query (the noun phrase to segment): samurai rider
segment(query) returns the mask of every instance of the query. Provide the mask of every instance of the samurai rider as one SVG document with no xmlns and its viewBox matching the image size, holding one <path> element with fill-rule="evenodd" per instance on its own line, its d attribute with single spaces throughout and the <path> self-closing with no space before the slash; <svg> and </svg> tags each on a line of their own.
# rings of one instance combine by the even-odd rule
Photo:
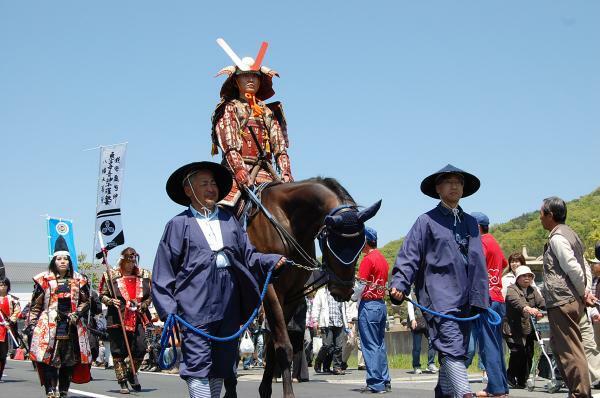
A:
<svg viewBox="0 0 600 398">
<path fill-rule="evenodd" d="M 275 95 L 272 85 L 272 76 L 279 76 L 277 72 L 261 64 L 268 44 L 264 42 L 257 58 L 245 57 L 241 59 L 233 54 L 234 65 L 223 68 L 217 75 L 224 74 L 228 76 L 220 91 L 221 99 L 212 116 L 212 131 L 213 155 L 217 155 L 219 147 L 223 156 L 222 164 L 230 170 L 235 182 L 222 200 L 222 204 L 237 208 L 236 213 L 239 218 L 243 207 L 238 201 L 241 195 L 240 190 L 247 187 L 267 182 L 278 181 L 289 182 L 293 181 L 290 160 L 287 150 L 289 146 L 286 121 L 284 116 L 282 104 L 277 102 L 267 104 L 263 102 Z M 219 38 L 218 42 L 230 56 L 233 52 L 225 42 Z"/>
</svg>

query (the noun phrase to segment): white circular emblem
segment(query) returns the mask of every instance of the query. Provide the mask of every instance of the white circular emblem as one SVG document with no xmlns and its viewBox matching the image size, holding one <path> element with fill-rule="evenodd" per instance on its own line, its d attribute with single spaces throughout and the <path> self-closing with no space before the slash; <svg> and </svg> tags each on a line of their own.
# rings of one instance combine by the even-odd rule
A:
<svg viewBox="0 0 600 398">
<path fill-rule="evenodd" d="M 56 230 L 58 234 L 63 235 L 63 236 L 68 234 L 69 232 L 69 227 L 66 223 L 62 222 L 59 222 L 56 226 Z"/>
</svg>

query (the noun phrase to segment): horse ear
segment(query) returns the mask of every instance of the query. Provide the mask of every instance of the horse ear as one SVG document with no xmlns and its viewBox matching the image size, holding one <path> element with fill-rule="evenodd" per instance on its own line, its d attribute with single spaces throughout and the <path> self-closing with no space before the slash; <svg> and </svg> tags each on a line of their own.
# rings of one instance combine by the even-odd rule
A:
<svg viewBox="0 0 600 398">
<path fill-rule="evenodd" d="M 379 200 L 379 201 L 369 207 L 362 210 L 358 213 L 358 217 L 359 221 L 363 223 L 371 218 L 376 215 L 376 214 L 380 208 L 382 201 L 383 200 Z"/>
<path fill-rule="evenodd" d="M 342 221 L 342 217 L 338 215 L 332 216 L 327 215 L 324 221 L 324 222 L 326 226 L 331 227 L 337 227 Z"/>
</svg>

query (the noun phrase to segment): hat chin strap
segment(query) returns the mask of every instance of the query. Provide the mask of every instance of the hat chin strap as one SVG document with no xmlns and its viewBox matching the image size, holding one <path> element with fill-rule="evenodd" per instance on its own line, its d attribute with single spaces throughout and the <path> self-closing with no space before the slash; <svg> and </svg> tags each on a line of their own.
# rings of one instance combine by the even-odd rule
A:
<svg viewBox="0 0 600 398">
<path fill-rule="evenodd" d="M 200 211 L 204 216 L 205 217 L 209 217 L 209 216 L 212 212 L 212 210 L 211 210 L 202 203 L 197 197 L 194 190 L 189 178 L 188 176 L 187 181 L 189 186 L 192 192 L 195 199 L 202 207 L 201 211 Z"/>
</svg>

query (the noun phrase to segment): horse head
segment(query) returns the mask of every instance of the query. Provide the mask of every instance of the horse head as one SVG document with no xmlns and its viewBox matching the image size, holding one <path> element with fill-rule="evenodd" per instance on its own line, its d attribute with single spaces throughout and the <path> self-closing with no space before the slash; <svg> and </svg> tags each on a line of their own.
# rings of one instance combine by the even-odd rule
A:
<svg viewBox="0 0 600 398">
<path fill-rule="evenodd" d="M 342 205 L 331 210 L 324 220 L 323 225 L 318 235 L 318 239 L 322 254 L 323 270 L 328 274 L 328 287 L 331 294 L 337 301 L 348 301 L 353 292 L 356 262 L 365 244 L 365 222 L 374 216 L 378 211 L 381 205 L 381 200 L 369 207 L 359 211 L 355 205 Z"/>
</svg>

